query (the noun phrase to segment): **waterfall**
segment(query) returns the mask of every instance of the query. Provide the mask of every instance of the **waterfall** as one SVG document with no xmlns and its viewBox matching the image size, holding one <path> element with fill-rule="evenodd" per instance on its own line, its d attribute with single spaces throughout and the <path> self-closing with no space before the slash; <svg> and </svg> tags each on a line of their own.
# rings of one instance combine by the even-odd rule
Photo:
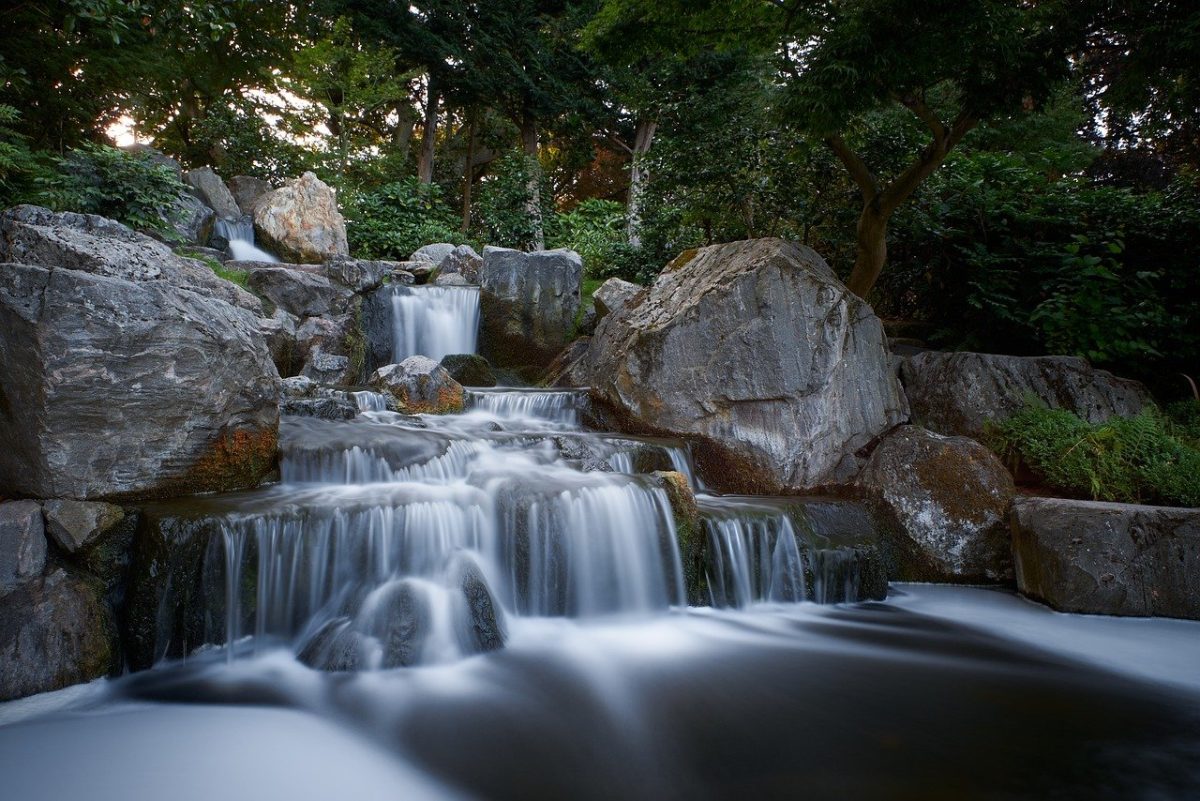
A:
<svg viewBox="0 0 1200 801">
<path fill-rule="evenodd" d="M 279 261 L 274 255 L 256 246 L 253 223 L 251 217 L 247 216 L 237 220 L 230 220 L 218 219 L 215 224 L 214 232 L 228 241 L 228 251 L 234 260 L 268 262 L 275 263 Z"/>
<path fill-rule="evenodd" d="M 383 412 L 388 410 L 387 401 L 386 397 L 380 393 L 369 391 L 356 391 L 351 393 L 357 407 L 360 412 Z"/>
<path fill-rule="evenodd" d="M 793 602 L 805 600 L 808 596 L 803 560 L 794 527 L 785 513 L 763 514 L 723 511 L 705 516 L 704 527 L 708 540 L 709 556 L 707 577 L 713 605 L 745 607 L 758 602 Z"/>
<path fill-rule="evenodd" d="M 392 360 L 397 363 L 410 356 L 421 354 L 438 361 L 446 355 L 475 353 L 479 320 L 479 289 L 474 287 L 445 287 L 429 286 L 411 287 L 395 284 L 392 288 L 393 338 Z"/>
<path fill-rule="evenodd" d="M 576 390 L 475 389 L 468 391 L 467 403 L 469 408 L 488 412 L 498 417 L 511 419 L 530 418 L 572 425 L 579 425 L 580 411 L 586 401 L 586 392 Z"/>
</svg>

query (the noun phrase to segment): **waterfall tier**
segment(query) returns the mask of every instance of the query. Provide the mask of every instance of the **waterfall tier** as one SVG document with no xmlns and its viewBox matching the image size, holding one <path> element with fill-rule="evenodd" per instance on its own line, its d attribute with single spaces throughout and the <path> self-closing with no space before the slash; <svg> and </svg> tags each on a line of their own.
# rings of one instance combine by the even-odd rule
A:
<svg viewBox="0 0 1200 801">
<path fill-rule="evenodd" d="M 453 287 L 392 285 L 390 289 L 392 318 L 392 361 L 397 362 L 414 355 L 424 355 L 437 361 L 450 354 L 471 354 L 476 352 L 479 321 L 479 289 L 474 287 Z"/>
</svg>

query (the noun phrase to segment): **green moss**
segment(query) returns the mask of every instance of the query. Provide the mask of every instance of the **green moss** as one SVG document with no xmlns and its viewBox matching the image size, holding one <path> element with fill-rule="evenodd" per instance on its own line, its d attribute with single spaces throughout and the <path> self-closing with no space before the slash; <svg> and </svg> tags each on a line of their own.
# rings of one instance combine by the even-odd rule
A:
<svg viewBox="0 0 1200 801">
<path fill-rule="evenodd" d="M 353 322 L 344 340 L 351 368 L 351 372 L 360 381 L 365 383 L 367 379 L 366 370 L 367 340 L 363 329 L 361 303 L 355 307 Z"/>
<path fill-rule="evenodd" d="M 1102 424 L 1091 424 L 1068 411 L 1029 406 L 1003 422 L 986 425 L 985 442 L 1018 473 L 1024 466 L 1042 483 L 1065 494 L 1088 497 L 1096 500 L 1188 506 L 1200 506 L 1200 450 L 1176 434 L 1176 426 L 1155 409 L 1131 418 L 1114 418 Z"/>
<path fill-rule="evenodd" d="M 248 272 L 241 270 L 227 268 L 221 263 L 209 256 L 197 253 L 186 251 L 180 251 L 185 256 L 205 264 L 218 276 L 243 288 L 247 288 Z"/>
</svg>

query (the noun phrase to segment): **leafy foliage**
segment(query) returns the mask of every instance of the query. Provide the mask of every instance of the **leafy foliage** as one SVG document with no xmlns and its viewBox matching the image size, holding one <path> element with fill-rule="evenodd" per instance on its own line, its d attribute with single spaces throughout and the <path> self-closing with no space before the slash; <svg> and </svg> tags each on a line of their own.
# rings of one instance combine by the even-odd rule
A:
<svg viewBox="0 0 1200 801">
<path fill-rule="evenodd" d="M 530 189 L 532 181 L 542 178 L 541 170 L 531 158 L 519 151 L 508 155 L 499 161 L 488 178 L 480 183 L 478 200 L 473 211 L 473 233 L 479 240 L 502 247 L 529 248 L 537 239 L 538 232 L 534 215 L 530 214 L 530 205 L 549 196 L 547 191 L 540 192 L 536 201 L 531 196 Z M 544 211 L 538 216 L 545 217 Z"/>
<path fill-rule="evenodd" d="M 346 205 L 347 231 L 352 251 L 362 257 L 395 260 L 403 260 L 421 246 L 433 242 L 461 242 L 463 237 L 455 228 L 454 212 L 444 203 L 440 186 L 436 184 L 422 184 L 413 176 L 350 197 Z"/>
<path fill-rule="evenodd" d="M 43 180 L 39 199 L 55 210 L 94 214 L 117 220 L 137 230 L 156 231 L 170 238 L 176 237 L 171 226 L 179 212 L 178 203 L 186 189 L 169 167 L 156 163 L 146 154 L 129 152 L 106 146 L 89 144 L 72 151 L 59 159 L 57 172 Z"/>
<path fill-rule="evenodd" d="M 1024 464 L 1043 482 L 1058 491 L 1099 500 L 1190 506 L 1200 505 L 1200 451 L 1174 435 L 1169 422 L 1158 411 L 1148 411 L 1134 418 L 1115 418 L 1103 424 L 1090 424 L 1069 411 L 1030 406 L 1003 422 L 989 424 L 985 437 L 990 447 L 1013 465 Z"/>
<path fill-rule="evenodd" d="M 38 177 L 44 174 L 44 166 L 36 153 L 30 148 L 28 138 L 16 130 L 14 126 L 20 120 L 20 111 L 10 106 L 0 104 L 0 208 L 18 204 L 30 198 Z"/>
</svg>

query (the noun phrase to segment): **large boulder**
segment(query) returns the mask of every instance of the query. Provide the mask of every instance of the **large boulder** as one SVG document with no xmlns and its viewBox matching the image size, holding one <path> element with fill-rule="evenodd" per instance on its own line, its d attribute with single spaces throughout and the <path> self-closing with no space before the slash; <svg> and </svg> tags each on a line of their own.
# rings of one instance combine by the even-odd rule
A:
<svg viewBox="0 0 1200 801">
<path fill-rule="evenodd" d="M 99 584 L 60 569 L 39 580 L 23 585 L 5 597 L 0 605 L 0 702 L 57 689 L 107 675 L 119 665 L 119 649 L 116 624 L 111 610 L 104 602 Z"/>
<path fill-rule="evenodd" d="M 644 289 L 640 285 L 615 277 L 607 280 L 594 292 L 593 297 L 596 324 L 607 315 L 619 309 L 639 294 Z"/>
<path fill-rule="evenodd" d="M 122 508 L 114 504 L 63 499 L 45 501 L 43 509 L 47 534 L 65 553 L 74 554 L 88 548 L 126 518 Z"/>
<path fill-rule="evenodd" d="M 1021 357 L 963 352 L 923 352 L 908 358 L 902 364 L 901 373 L 914 422 L 941 434 L 982 437 L 986 421 L 1006 419 L 1033 399 L 1053 408 L 1066 409 L 1093 423 L 1103 422 L 1115 416 L 1134 416 L 1153 402 L 1141 383 L 1116 377 L 1106 371 L 1094 370 L 1084 359 L 1064 356 Z"/>
<path fill-rule="evenodd" d="M 247 285 L 251 290 L 274 305 L 299 318 L 342 315 L 349 310 L 353 293 L 347 288 L 318 273 L 282 265 L 264 265 L 260 263 L 228 262 L 228 268 L 237 269 L 244 265 L 254 265 L 248 270 Z"/>
<path fill-rule="evenodd" d="M 442 358 L 440 363 L 448 372 L 453 379 L 464 386 L 479 387 L 493 387 L 497 385 L 497 378 L 490 365 L 485 358 L 476 354 L 451 354 Z"/>
<path fill-rule="evenodd" d="M 907 539 L 905 550 L 916 554 L 931 570 L 921 578 L 961 582 L 1011 581 L 1013 575 L 1008 515 L 1015 491 L 1012 476 L 990 450 L 970 438 L 941 436 L 915 426 L 901 426 L 882 440 L 874 450 L 857 483 L 866 490 L 879 496 L 894 518 L 899 535 Z"/>
<path fill-rule="evenodd" d="M 206 245 L 212 236 L 216 219 L 216 213 L 202 201 L 190 193 L 183 193 L 176 203 L 171 221 L 172 228 L 182 244 L 201 246 Z"/>
<path fill-rule="evenodd" d="M 231 178 L 228 183 L 228 188 L 242 214 L 253 216 L 259 199 L 260 200 L 275 189 L 268 181 L 251 176 L 239 175 Z"/>
<path fill-rule="evenodd" d="M 417 250 L 410 256 L 409 260 L 413 262 L 424 262 L 430 264 L 435 268 L 439 267 L 448 256 L 455 250 L 455 246 L 450 243 L 434 243 L 423 246 Z"/>
<path fill-rule="evenodd" d="M 219 218 L 227 220 L 236 220 L 241 218 L 243 213 L 231 192 L 220 177 L 208 166 L 186 172 L 183 179 L 192 189 L 196 196 L 209 207 L 214 210 Z"/>
<path fill-rule="evenodd" d="M 1171 508 L 1051 498 L 1019 498 L 1014 505 L 1012 519 L 1013 552 L 1018 589 L 1024 594 L 1062 611 L 1129 616 L 1162 616 L 1200 620 L 1200 509 Z"/>
<path fill-rule="evenodd" d="M 688 252 L 673 261 L 637 303 L 627 304 L 601 321 L 589 347 L 588 370 L 593 395 L 615 409 L 627 427 L 699 440 L 694 451 L 707 478 L 720 488 L 739 491 L 786 492 L 849 481 L 863 464 L 858 451 L 908 416 L 903 394 L 890 364 L 881 323 L 866 303 L 848 291 L 814 250 L 777 239 L 761 239 L 713 246 Z"/>
<path fill-rule="evenodd" d="M 391 395 L 399 412 L 412 414 L 438 414 L 460 412 L 465 406 L 465 394 L 462 386 L 451 377 L 448 371 L 437 362 L 424 356 L 412 356 L 397 364 L 388 365 L 375 371 L 370 380 L 370 385 L 378 391 Z"/>
<path fill-rule="evenodd" d="M 338 210 L 334 191 L 309 171 L 299 178 L 259 199 L 254 210 L 254 222 L 257 239 L 266 248 L 286 262 L 319 264 L 333 257 L 349 255 L 344 219 Z"/>
<path fill-rule="evenodd" d="M 338 282 L 359 294 L 366 294 L 379 288 L 387 277 L 394 271 L 399 263 L 388 261 L 355 259 L 348 257 L 336 257 L 324 263 L 325 275 L 331 279 Z"/>
<path fill-rule="evenodd" d="M 233 283 L 217 276 L 204 262 L 174 253 L 170 247 L 149 237 L 135 232 L 120 223 L 103 217 L 65 212 L 57 213 L 41 207 L 22 205 L 0 212 L 0 261 L 42 266 L 51 269 L 62 268 L 138 282 L 162 282 L 220 300 L 258 314 L 262 314 L 262 304 L 255 296 Z"/>
<path fill-rule="evenodd" d="M 0 485 L 15 494 L 47 498 L 135 498 L 251 487 L 272 469 L 275 458 L 278 421 L 278 374 L 258 328 L 256 315 L 207 293 L 203 284 L 192 285 L 190 264 L 230 287 L 197 262 L 178 257 L 163 245 L 103 219 L 17 208 L 0 216 L 0 259 L 22 259 L 26 264 L 0 264 L 0 360 L 6 370 L 0 393 Z M 28 217 L 51 217 L 44 226 L 30 225 Z"/>
<path fill-rule="evenodd" d="M 41 506 L 34 501 L 10 501 L 0 503 L 0 598 L 23 583 L 41 576 L 46 563 L 47 547 Z"/>
<path fill-rule="evenodd" d="M 554 250 L 529 253 L 504 248 L 488 247 L 484 250 L 482 276 L 480 352 L 498 367 L 539 369 L 546 367 L 571 339 L 581 298 L 582 260 L 576 252 L 564 250 Z"/>
<path fill-rule="evenodd" d="M 473 248 L 465 244 L 456 247 L 442 259 L 438 267 L 439 278 L 449 275 L 459 275 L 468 285 L 476 285 L 480 284 L 483 260 Z"/>
</svg>

